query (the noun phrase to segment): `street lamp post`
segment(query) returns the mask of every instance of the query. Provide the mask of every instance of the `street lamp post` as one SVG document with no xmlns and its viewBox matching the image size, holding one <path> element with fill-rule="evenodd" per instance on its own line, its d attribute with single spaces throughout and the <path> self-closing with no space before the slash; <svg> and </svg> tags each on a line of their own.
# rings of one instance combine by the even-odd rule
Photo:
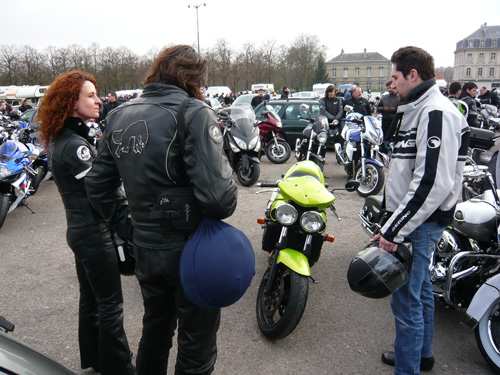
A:
<svg viewBox="0 0 500 375">
<path fill-rule="evenodd" d="M 200 49 L 199 34 L 199 30 L 198 13 L 198 8 L 201 6 L 206 6 L 206 3 L 201 3 L 199 4 L 190 4 L 189 3 L 188 8 L 194 7 L 196 10 L 197 28 L 197 34 L 198 50 L 198 54 L 200 54 Z"/>
</svg>

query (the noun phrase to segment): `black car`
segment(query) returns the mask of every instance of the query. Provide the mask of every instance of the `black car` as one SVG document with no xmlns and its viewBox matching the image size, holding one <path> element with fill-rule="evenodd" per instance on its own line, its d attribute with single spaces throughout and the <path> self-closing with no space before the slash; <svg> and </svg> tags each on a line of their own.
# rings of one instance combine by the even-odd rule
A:
<svg viewBox="0 0 500 375">
<path fill-rule="evenodd" d="M 316 120 L 320 113 L 320 107 L 319 100 L 299 98 L 295 99 L 291 98 L 289 99 L 284 99 L 272 100 L 265 103 L 261 103 L 255 110 L 257 122 L 266 118 L 260 113 L 265 110 L 265 104 L 267 104 L 273 107 L 280 117 L 282 122 L 282 130 L 280 135 L 288 142 L 294 150 L 296 139 L 302 137 L 302 133 L 308 122 L 297 118 L 300 116 L 306 117 L 309 115 L 301 109 L 302 104 L 306 104 L 309 106 L 309 110 Z"/>
</svg>

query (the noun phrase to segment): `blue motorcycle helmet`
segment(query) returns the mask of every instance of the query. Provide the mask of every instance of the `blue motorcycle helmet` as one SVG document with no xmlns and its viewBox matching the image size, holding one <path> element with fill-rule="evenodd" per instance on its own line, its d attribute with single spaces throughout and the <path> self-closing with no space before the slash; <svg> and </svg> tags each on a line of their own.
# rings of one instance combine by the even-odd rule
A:
<svg viewBox="0 0 500 375">
<path fill-rule="evenodd" d="M 236 302 L 243 296 L 250 284 L 255 273 L 255 257 L 253 248 L 249 240 L 243 232 L 222 221 L 204 217 L 194 235 L 186 243 L 182 253 L 179 265 L 180 280 L 186 298 L 198 306 L 208 308 L 220 308 L 228 306 Z"/>
</svg>

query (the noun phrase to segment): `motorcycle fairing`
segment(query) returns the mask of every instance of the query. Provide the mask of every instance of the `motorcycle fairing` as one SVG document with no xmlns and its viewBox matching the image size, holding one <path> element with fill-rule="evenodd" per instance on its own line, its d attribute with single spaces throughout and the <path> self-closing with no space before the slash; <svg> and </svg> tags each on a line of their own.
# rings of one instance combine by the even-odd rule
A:
<svg viewBox="0 0 500 375">
<path fill-rule="evenodd" d="M 335 198 L 318 180 L 311 176 L 304 175 L 304 176 L 289 178 L 279 183 L 280 192 L 286 201 L 291 200 L 295 201 L 298 204 L 303 207 L 317 207 L 320 211 L 330 206 L 334 202 Z"/>
<path fill-rule="evenodd" d="M 306 276 L 310 276 L 311 274 L 308 258 L 303 254 L 298 251 L 288 248 L 280 250 L 277 261 L 278 264 L 282 263 L 290 269 L 295 272 L 302 275 Z"/>
<path fill-rule="evenodd" d="M 475 294 L 466 312 L 466 316 L 463 321 L 464 324 L 470 328 L 475 328 L 475 327 L 490 307 L 492 301 L 494 301 L 500 297 L 500 274 L 497 274 L 485 282 L 478 290 Z"/>
</svg>

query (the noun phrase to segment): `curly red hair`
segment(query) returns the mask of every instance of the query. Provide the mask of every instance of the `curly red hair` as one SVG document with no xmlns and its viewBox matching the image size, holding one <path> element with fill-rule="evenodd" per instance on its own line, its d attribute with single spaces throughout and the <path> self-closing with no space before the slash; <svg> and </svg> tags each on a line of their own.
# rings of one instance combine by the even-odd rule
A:
<svg viewBox="0 0 500 375">
<path fill-rule="evenodd" d="M 87 81 L 93 83 L 97 91 L 97 84 L 95 79 L 91 74 L 81 71 L 71 71 L 62 74 L 56 78 L 47 91 L 43 98 L 39 107 L 37 118 L 41 123 L 41 139 L 47 145 L 59 132 L 63 127 L 65 122 L 71 115 L 77 102 L 82 85 Z"/>
</svg>

